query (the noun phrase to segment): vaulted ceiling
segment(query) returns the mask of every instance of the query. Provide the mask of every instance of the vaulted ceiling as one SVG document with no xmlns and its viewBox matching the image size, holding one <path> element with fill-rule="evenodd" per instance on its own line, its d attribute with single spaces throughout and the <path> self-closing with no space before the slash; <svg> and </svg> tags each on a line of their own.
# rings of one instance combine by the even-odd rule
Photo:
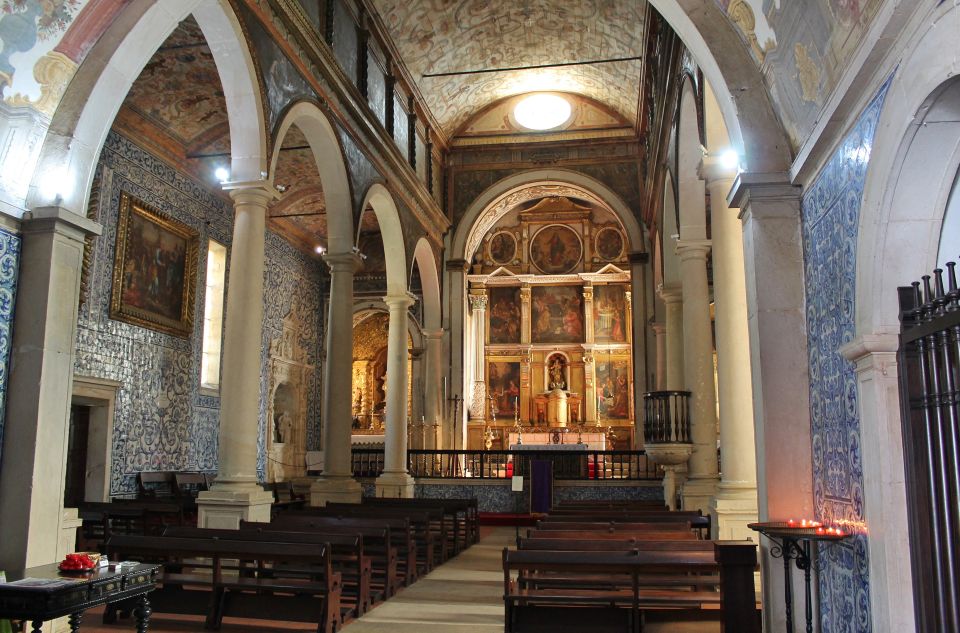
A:
<svg viewBox="0 0 960 633">
<path fill-rule="evenodd" d="M 377 11 L 434 117 L 450 136 L 483 107 L 503 97 L 533 91 L 557 90 L 584 95 L 606 104 L 630 122 L 636 122 L 643 63 L 640 59 L 607 63 L 439 77 L 423 77 L 427 74 L 592 61 L 643 56 L 646 0 L 430 0 L 419 2 L 403 0 L 372 0 Z"/>
</svg>

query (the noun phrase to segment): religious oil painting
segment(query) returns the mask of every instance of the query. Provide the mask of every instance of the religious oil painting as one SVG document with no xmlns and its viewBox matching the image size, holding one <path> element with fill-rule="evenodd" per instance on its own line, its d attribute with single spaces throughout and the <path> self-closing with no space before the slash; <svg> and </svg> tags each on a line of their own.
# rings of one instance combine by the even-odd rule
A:
<svg viewBox="0 0 960 633">
<path fill-rule="evenodd" d="M 488 395 L 492 398 L 491 402 L 495 408 L 497 418 L 501 419 L 514 417 L 519 407 L 520 385 L 520 375 L 521 371 L 519 362 L 492 361 L 488 363 L 487 383 Z"/>
<path fill-rule="evenodd" d="M 598 411 L 601 419 L 625 420 L 630 418 L 630 379 L 629 374 L 630 368 L 628 360 L 609 359 L 605 360 L 598 359 L 596 365 L 596 378 Z"/>
<path fill-rule="evenodd" d="M 520 306 L 520 287 L 494 287 L 489 289 L 489 344 L 520 344 L 521 311 Z"/>
<path fill-rule="evenodd" d="M 531 323 L 532 343 L 582 343 L 584 339 L 584 319 L 581 286 L 560 286 L 556 287 L 536 286 L 532 290 Z"/>
<path fill-rule="evenodd" d="M 501 265 L 506 265 L 511 263 L 515 259 L 517 247 L 516 239 L 510 232 L 502 231 L 497 233 L 490 239 L 489 246 L 489 251 L 490 259 L 494 264 Z"/>
<path fill-rule="evenodd" d="M 195 281 L 196 275 L 199 237 L 196 231 L 124 193 L 121 197 L 117 235 L 110 314 L 110 318 L 157 330 L 183 338 L 188 338 L 193 330 Z"/>
<path fill-rule="evenodd" d="M 602 343 L 627 343 L 625 287 L 618 285 L 606 285 L 604 286 L 595 286 L 593 294 L 593 311 L 595 342 Z"/>
<path fill-rule="evenodd" d="M 612 261 L 618 259 L 622 255 L 624 247 L 624 242 L 623 237 L 617 229 L 610 227 L 602 228 L 596 235 L 595 242 L 595 251 L 600 258 L 605 261 Z"/>
<path fill-rule="evenodd" d="M 567 226 L 559 225 L 548 225 L 538 231 L 532 240 L 530 248 L 530 255 L 532 263 L 542 272 L 548 274 L 564 274 L 572 272 L 580 262 L 583 248 L 580 238 L 576 232 Z"/>
</svg>

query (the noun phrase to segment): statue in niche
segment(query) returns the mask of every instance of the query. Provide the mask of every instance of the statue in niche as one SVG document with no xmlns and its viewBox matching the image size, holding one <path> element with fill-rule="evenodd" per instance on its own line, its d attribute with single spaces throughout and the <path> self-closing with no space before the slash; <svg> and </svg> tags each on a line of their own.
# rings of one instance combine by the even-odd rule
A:
<svg viewBox="0 0 960 633">
<path fill-rule="evenodd" d="M 293 419 L 289 412 L 285 410 L 275 416 L 274 423 L 274 442 L 282 444 L 292 439 L 292 433 Z"/>
<path fill-rule="evenodd" d="M 552 390 L 556 389 L 565 390 L 566 388 L 565 375 L 565 362 L 561 356 L 555 356 L 550 360 L 548 368 L 550 379 L 549 388 Z"/>
</svg>

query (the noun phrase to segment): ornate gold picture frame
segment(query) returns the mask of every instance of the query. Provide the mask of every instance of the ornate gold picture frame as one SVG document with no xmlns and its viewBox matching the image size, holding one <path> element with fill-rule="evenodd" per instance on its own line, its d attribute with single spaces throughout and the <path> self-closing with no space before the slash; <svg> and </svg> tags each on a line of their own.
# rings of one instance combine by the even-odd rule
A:
<svg viewBox="0 0 960 633">
<path fill-rule="evenodd" d="M 198 232 L 126 193 L 121 193 L 111 295 L 110 318 L 159 331 L 183 338 L 189 338 L 193 330 L 195 293 L 199 239 Z"/>
</svg>

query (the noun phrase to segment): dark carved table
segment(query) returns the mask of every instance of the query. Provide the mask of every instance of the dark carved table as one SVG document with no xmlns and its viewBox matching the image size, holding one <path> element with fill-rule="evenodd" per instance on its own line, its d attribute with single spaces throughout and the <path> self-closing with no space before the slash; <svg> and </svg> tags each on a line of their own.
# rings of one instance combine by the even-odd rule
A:
<svg viewBox="0 0 960 633">
<path fill-rule="evenodd" d="M 88 573 L 62 572 L 53 564 L 6 573 L 7 583 L 0 583 L 0 619 L 31 621 L 34 633 L 40 633 L 43 622 L 68 615 L 71 631 L 78 631 L 83 611 L 96 606 L 121 600 L 135 599 L 137 604 L 135 612 L 138 633 L 146 633 L 151 612 L 147 595 L 155 588 L 162 566 L 154 564 L 128 563 L 99 568 Z"/>
</svg>

